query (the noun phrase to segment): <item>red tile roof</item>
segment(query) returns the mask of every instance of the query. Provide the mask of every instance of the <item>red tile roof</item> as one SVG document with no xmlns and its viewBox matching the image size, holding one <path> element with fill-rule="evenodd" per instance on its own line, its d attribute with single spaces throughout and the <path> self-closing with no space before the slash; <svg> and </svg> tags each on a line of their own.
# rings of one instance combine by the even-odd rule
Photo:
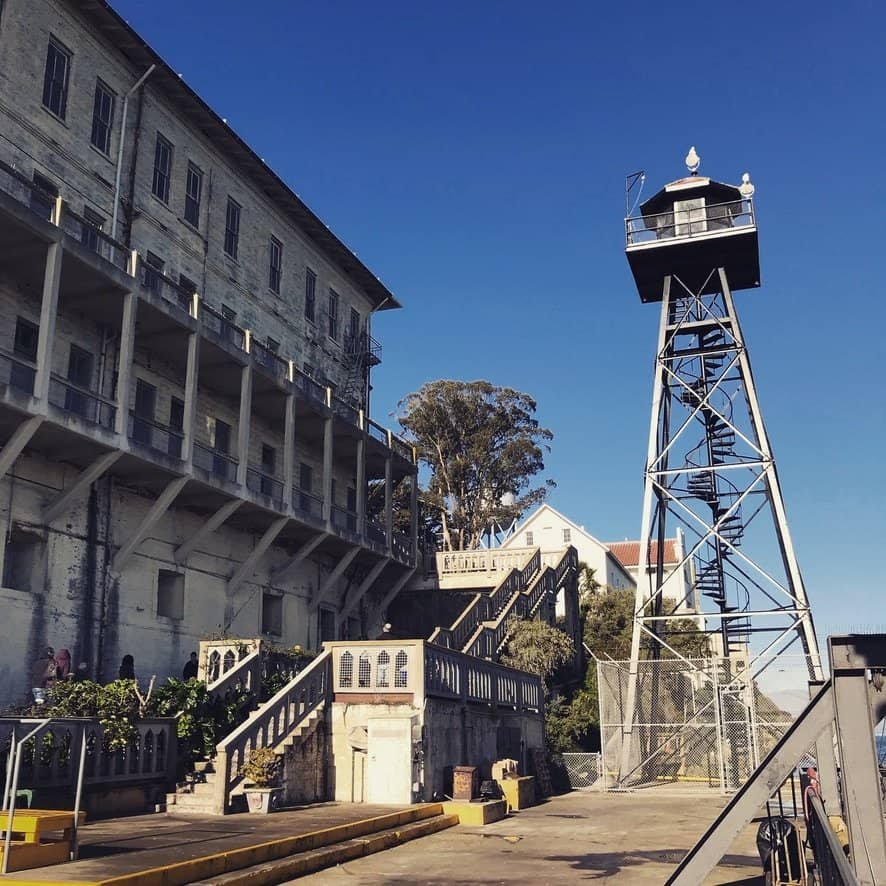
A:
<svg viewBox="0 0 886 886">
<path fill-rule="evenodd" d="M 609 550 L 621 563 L 626 568 L 637 568 L 640 554 L 640 541 L 624 541 L 622 542 L 606 543 Z M 664 561 L 666 565 L 674 565 L 678 563 L 676 552 L 676 546 L 677 538 L 665 539 Z M 650 566 L 657 562 L 658 546 L 658 541 L 651 541 L 648 559 Z"/>
</svg>

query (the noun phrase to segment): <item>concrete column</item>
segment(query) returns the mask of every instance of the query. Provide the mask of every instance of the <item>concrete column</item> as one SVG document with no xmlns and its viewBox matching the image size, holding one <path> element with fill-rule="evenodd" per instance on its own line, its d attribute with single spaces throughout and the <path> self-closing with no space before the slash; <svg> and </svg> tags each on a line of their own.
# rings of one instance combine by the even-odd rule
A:
<svg viewBox="0 0 886 886">
<path fill-rule="evenodd" d="M 246 486 L 249 455 L 252 394 L 253 381 L 252 377 L 253 371 L 251 362 L 242 368 L 241 375 L 240 405 L 238 423 L 238 453 L 237 482 L 242 486 Z"/>
<path fill-rule="evenodd" d="M 121 336 L 117 370 L 117 406 L 115 426 L 115 431 L 122 436 L 126 436 L 128 427 L 128 418 L 133 370 L 135 326 L 138 300 L 134 292 L 126 292 L 123 298 L 123 313 L 121 327 Z"/>
<path fill-rule="evenodd" d="M 199 357 L 200 336 L 198 332 L 189 333 L 188 345 L 183 426 L 183 436 L 182 457 L 190 470 L 193 459 L 193 446 L 195 434 L 196 416 L 196 408 L 198 392 Z"/>
<path fill-rule="evenodd" d="M 388 454 L 385 460 L 385 520 L 386 542 L 387 551 L 391 552 L 393 542 L 392 538 L 393 530 L 393 490 L 392 467 L 392 456 Z"/>
<path fill-rule="evenodd" d="M 35 398 L 45 402 L 48 397 L 49 384 L 51 376 L 60 279 L 63 255 L 62 243 L 52 243 L 47 248 L 39 325 L 34 393 Z"/>
<path fill-rule="evenodd" d="M 361 435 L 357 442 L 356 463 L 356 516 L 358 533 L 362 536 L 366 536 L 366 525 L 365 527 L 367 490 L 366 477 L 365 440 L 365 435 Z"/>
<path fill-rule="evenodd" d="M 333 468 L 333 416 L 328 416 L 325 420 L 324 425 L 323 448 L 323 478 L 322 483 L 323 505 L 323 518 L 328 524 L 332 518 L 332 490 Z"/>
<path fill-rule="evenodd" d="M 284 427 L 283 476 L 284 496 L 284 505 L 287 511 L 291 510 L 293 498 L 294 472 L 295 422 L 295 394 L 290 394 L 286 396 Z"/>
</svg>

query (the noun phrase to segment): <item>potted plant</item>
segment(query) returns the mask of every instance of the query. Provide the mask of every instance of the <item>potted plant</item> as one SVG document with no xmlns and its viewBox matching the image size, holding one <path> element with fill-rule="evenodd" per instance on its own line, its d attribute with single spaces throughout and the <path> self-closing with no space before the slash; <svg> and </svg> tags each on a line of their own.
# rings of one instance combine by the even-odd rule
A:
<svg viewBox="0 0 886 886">
<path fill-rule="evenodd" d="M 239 773 L 246 781 L 245 790 L 249 812 L 267 813 L 275 809 L 279 804 L 283 789 L 280 785 L 282 761 L 278 754 L 270 747 L 261 747 L 251 751 L 245 764 L 240 768 Z"/>
</svg>

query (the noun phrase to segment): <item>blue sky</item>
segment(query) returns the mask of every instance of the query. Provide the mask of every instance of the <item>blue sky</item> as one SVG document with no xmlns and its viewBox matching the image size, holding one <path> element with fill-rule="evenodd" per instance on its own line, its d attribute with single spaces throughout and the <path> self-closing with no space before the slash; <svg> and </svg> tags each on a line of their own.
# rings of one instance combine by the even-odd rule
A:
<svg viewBox="0 0 886 886">
<path fill-rule="evenodd" d="M 387 424 L 399 398 L 435 378 L 482 378 L 527 391 L 538 400 L 540 420 L 556 434 L 547 467 L 558 484 L 550 502 L 603 540 L 638 537 L 657 310 L 638 301 L 623 252 L 624 175 L 645 168 L 648 195 L 684 172 L 682 157 L 696 144 L 705 174 L 734 183 L 748 170 L 756 186 L 763 287 L 736 297 L 788 508 L 790 524 L 821 634 L 863 624 L 886 630 L 881 555 L 886 536 L 882 456 L 886 431 L 883 252 L 886 241 L 885 7 L 873 2 L 695 3 L 348 2 L 113 0 L 115 7 L 399 296 L 405 309 L 378 317 L 374 331 L 384 344 L 384 362 L 376 372 L 373 414 Z"/>
</svg>

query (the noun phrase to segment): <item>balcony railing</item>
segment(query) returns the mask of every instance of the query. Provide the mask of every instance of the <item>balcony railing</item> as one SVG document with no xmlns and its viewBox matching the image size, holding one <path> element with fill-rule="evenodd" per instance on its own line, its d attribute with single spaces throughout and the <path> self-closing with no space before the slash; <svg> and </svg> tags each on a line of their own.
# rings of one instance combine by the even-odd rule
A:
<svg viewBox="0 0 886 886">
<path fill-rule="evenodd" d="M 108 429 L 113 429 L 116 415 L 116 403 L 103 397 L 97 393 L 53 373 L 50 378 L 49 391 L 49 402 L 71 414 L 75 415 L 87 422 Z"/>
<path fill-rule="evenodd" d="M 410 537 L 402 533 L 392 532 L 392 552 L 396 560 L 403 563 L 412 563 L 412 543 Z"/>
<path fill-rule="evenodd" d="M 351 425 L 358 427 L 360 422 L 359 415 L 359 411 L 349 404 L 337 397 L 333 396 L 332 401 L 332 407 L 333 413 Z"/>
<path fill-rule="evenodd" d="M 240 350 L 245 350 L 245 331 L 240 327 L 204 302 L 201 302 L 200 311 L 200 316 L 203 326 L 222 339 Z"/>
<path fill-rule="evenodd" d="M 627 247 L 653 242 L 690 238 L 755 226 L 754 208 L 751 200 L 740 200 L 641 216 L 625 218 L 626 242 Z"/>
<path fill-rule="evenodd" d="M 36 372 L 36 364 L 17 355 L 12 355 L 5 352 L 0 352 L 0 386 L 7 386 L 26 394 L 33 395 Z"/>
<path fill-rule="evenodd" d="M 250 466 L 247 469 L 247 488 L 255 492 L 281 502 L 283 498 L 283 483 L 275 476 L 267 473 L 256 467 Z"/>
<path fill-rule="evenodd" d="M 194 293 L 188 291 L 162 272 L 139 257 L 137 263 L 137 274 L 139 281 L 144 288 L 158 296 L 170 305 L 187 313 L 191 313 Z"/>
<path fill-rule="evenodd" d="M 382 345 L 365 331 L 355 335 L 346 330 L 343 342 L 345 354 L 353 361 L 373 366 L 381 363 Z"/>
<path fill-rule="evenodd" d="M 254 339 L 251 339 L 250 350 L 254 361 L 269 371 L 278 381 L 282 382 L 288 379 L 289 370 L 289 366 L 288 362 L 271 350 Z"/>
<path fill-rule="evenodd" d="M 358 522 L 356 513 L 347 509 L 334 504 L 332 508 L 332 522 L 334 527 L 340 531 L 354 536 L 358 535 Z"/>
<path fill-rule="evenodd" d="M 129 266 L 131 255 L 131 251 L 83 217 L 76 213 L 66 204 L 61 215 L 60 225 L 65 232 L 92 252 L 96 254 L 125 273 L 129 273 Z"/>
<path fill-rule="evenodd" d="M 293 507 L 299 514 L 313 518 L 315 520 L 323 520 L 323 498 L 308 491 L 294 488 L 292 496 Z"/>
<path fill-rule="evenodd" d="M 295 368 L 293 372 L 293 384 L 302 394 L 307 400 L 323 404 L 326 402 L 326 388 L 303 372 Z"/>
<path fill-rule="evenodd" d="M 183 433 L 179 431 L 142 416 L 138 416 L 134 411 L 130 411 L 128 423 L 128 436 L 130 440 L 158 453 L 178 459 L 182 458 Z"/>
<path fill-rule="evenodd" d="M 388 432 L 387 430 L 370 419 L 366 423 L 367 432 L 371 438 L 380 442 L 386 446 L 388 445 Z"/>
<path fill-rule="evenodd" d="M 366 529 L 366 537 L 375 548 L 385 550 L 387 543 L 385 526 L 371 518 L 367 518 L 365 525 Z"/>
<path fill-rule="evenodd" d="M 215 476 L 236 483 L 237 475 L 238 459 L 225 453 L 219 451 L 203 443 L 195 441 L 193 447 L 193 461 L 194 465 Z"/>
</svg>

